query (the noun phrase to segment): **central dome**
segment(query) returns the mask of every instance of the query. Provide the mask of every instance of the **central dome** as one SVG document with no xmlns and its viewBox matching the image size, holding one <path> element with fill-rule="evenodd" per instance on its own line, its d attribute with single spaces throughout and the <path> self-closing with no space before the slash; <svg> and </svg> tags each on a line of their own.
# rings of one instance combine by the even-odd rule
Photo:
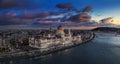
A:
<svg viewBox="0 0 120 64">
<path fill-rule="evenodd" d="M 63 28 L 60 24 L 57 28 L 59 30 L 63 30 Z"/>
</svg>

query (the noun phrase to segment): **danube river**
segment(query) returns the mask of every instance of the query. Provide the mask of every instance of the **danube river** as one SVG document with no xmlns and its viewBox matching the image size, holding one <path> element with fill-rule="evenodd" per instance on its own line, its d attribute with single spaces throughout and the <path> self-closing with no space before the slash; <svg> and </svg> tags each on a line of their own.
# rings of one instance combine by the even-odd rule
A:
<svg viewBox="0 0 120 64">
<path fill-rule="evenodd" d="M 1 62 L 0 64 L 120 64 L 120 35 L 108 34 L 102 34 L 98 33 L 100 34 L 96 34 L 95 38 L 92 41 L 85 44 L 80 45 L 73 48 L 68 49 L 63 51 L 61 51 L 51 54 L 41 57 L 38 57 L 26 59 L 22 59 L 7 61 Z"/>
</svg>

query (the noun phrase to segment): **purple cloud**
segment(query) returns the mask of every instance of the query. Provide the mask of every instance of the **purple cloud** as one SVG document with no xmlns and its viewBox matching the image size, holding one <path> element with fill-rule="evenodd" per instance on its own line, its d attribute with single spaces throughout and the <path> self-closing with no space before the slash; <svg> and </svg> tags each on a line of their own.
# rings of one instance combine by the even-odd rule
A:
<svg viewBox="0 0 120 64">
<path fill-rule="evenodd" d="M 69 3 L 60 3 L 56 5 L 56 7 L 61 8 L 70 8 L 71 6 L 71 4 Z"/>
<path fill-rule="evenodd" d="M 1 0 L 0 4 L 0 8 L 8 8 L 20 5 L 20 3 L 15 0 Z"/>
<path fill-rule="evenodd" d="M 74 15 L 69 18 L 69 20 L 76 22 L 80 22 L 84 20 L 88 20 L 87 21 L 91 20 L 91 16 L 89 15 L 87 14 L 89 13 L 79 13 L 81 14 Z"/>
<path fill-rule="evenodd" d="M 25 5 L 32 0 L 1 0 L 0 3 L 0 8 L 4 8 L 2 9 L 7 8 L 12 8 L 17 6 L 20 7 L 24 7 L 24 5 Z"/>
<path fill-rule="evenodd" d="M 91 11 L 92 7 L 93 6 L 89 5 L 85 7 L 82 12 L 87 12 Z"/>
</svg>

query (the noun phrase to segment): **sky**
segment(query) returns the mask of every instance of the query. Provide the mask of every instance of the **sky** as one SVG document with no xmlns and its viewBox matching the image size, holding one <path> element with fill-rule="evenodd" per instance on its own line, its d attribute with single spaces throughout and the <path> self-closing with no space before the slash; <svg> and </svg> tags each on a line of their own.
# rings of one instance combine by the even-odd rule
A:
<svg viewBox="0 0 120 64">
<path fill-rule="evenodd" d="M 60 3 L 70 3 L 72 7 L 77 9 L 80 10 L 84 8 L 84 7 L 88 5 L 92 6 L 92 10 L 89 13 L 89 14 L 92 18 L 92 20 L 94 20 L 98 22 L 100 20 L 107 17 L 114 17 L 118 19 L 120 19 L 120 0 L 0 0 L 0 25 L 11 25 L 24 24 L 28 25 L 26 24 L 33 24 L 38 21 L 35 20 L 39 20 L 44 19 L 49 17 L 49 18 L 53 17 L 51 18 L 57 18 L 57 19 L 62 17 L 66 13 L 60 11 L 62 10 L 58 8 L 55 6 Z"/>
</svg>

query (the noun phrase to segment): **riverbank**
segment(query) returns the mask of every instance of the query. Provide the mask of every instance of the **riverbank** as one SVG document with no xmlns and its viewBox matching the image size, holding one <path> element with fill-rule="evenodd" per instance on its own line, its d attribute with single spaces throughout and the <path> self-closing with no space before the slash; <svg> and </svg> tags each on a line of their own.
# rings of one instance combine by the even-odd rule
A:
<svg viewBox="0 0 120 64">
<path fill-rule="evenodd" d="M 13 52 L 9 53 L 11 52 L 5 53 L 1 53 L 0 56 L 0 60 L 9 60 L 14 59 L 27 58 L 38 56 L 48 55 L 46 54 L 48 54 L 57 52 L 62 50 L 71 48 L 77 46 L 81 44 L 84 44 L 92 40 L 95 36 L 95 34 L 91 32 L 89 32 L 89 36 L 85 37 L 85 36 L 84 34 L 83 41 L 81 42 L 77 42 L 70 44 L 68 44 L 64 46 L 59 46 L 56 48 L 54 48 L 50 50 L 44 51 L 39 50 L 41 49 L 37 49 L 26 51 L 17 51 Z"/>
<path fill-rule="evenodd" d="M 120 33 L 110 32 L 104 32 L 100 31 L 102 32 L 98 32 L 92 31 L 95 33 L 99 33 L 110 34 L 120 35 Z"/>
</svg>

